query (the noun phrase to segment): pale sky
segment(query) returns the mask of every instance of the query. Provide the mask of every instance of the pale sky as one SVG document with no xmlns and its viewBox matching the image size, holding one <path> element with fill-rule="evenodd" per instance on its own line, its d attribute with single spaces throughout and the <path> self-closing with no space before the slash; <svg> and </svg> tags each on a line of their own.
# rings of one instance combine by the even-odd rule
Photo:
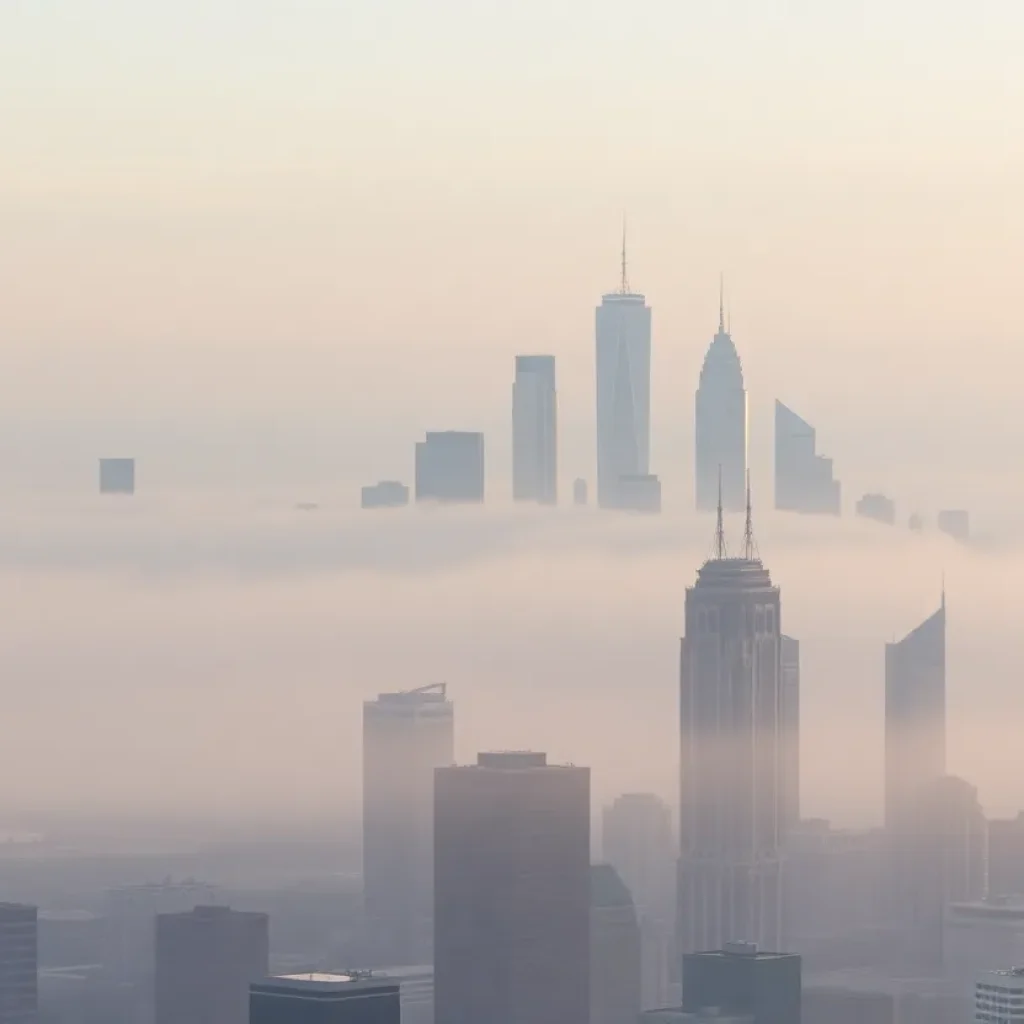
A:
<svg viewBox="0 0 1024 1024">
<path fill-rule="evenodd" d="M 175 487 L 260 457 L 308 478 L 409 476 L 412 442 L 424 428 L 485 428 L 493 466 L 505 465 L 513 355 L 546 350 L 558 356 L 565 474 L 593 475 L 593 306 L 616 282 L 621 215 L 630 219 L 632 281 L 654 307 L 654 460 L 667 485 L 690 476 L 692 391 L 716 315 L 718 271 L 724 270 L 754 418 L 753 450 L 764 444 L 776 395 L 818 426 L 822 448 L 859 488 L 902 485 L 924 503 L 957 504 L 957 490 L 1002 495 L 1001 464 L 1024 440 L 1017 409 L 1023 315 L 1016 300 L 1023 247 L 1024 6 L 1012 0 L 862 0 L 847 2 L 528 0 L 346 0 L 10 0 L 0 6 L 0 130 L 0 337 L 4 449 L 26 484 L 90 478 L 99 449 L 135 454 Z"/>
</svg>

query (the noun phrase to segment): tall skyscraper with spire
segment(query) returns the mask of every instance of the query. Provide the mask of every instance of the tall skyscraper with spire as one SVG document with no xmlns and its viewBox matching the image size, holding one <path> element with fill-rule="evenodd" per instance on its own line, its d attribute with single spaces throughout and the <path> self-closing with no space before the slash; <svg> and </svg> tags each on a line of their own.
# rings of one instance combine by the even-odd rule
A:
<svg viewBox="0 0 1024 1024">
<path fill-rule="evenodd" d="M 747 400 L 741 363 L 726 322 L 723 283 L 720 289 L 720 312 L 718 329 L 706 353 L 695 398 L 695 498 L 697 510 L 714 511 L 718 498 L 720 474 L 722 504 L 727 511 L 743 510 L 748 441 Z"/>
<path fill-rule="evenodd" d="M 681 647 L 680 719 L 681 725 L 680 833 L 681 842 L 678 925 L 682 953 L 721 949 L 728 942 L 755 942 L 760 949 L 780 950 L 783 909 L 782 864 L 781 856 L 787 738 L 785 734 L 780 593 L 758 555 L 753 536 L 748 485 L 746 489 L 746 525 L 741 556 L 731 558 L 726 549 L 721 498 L 717 503 L 717 528 L 713 554 L 698 571 L 696 584 L 686 590 L 685 633 Z"/>
<path fill-rule="evenodd" d="M 596 397 L 598 504 L 605 509 L 622 506 L 620 482 L 624 477 L 645 477 L 650 473 L 650 399 L 651 311 L 642 294 L 631 292 L 627 273 L 625 229 L 622 243 L 620 288 L 617 292 L 604 295 L 596 313 Z"/>
</svg>

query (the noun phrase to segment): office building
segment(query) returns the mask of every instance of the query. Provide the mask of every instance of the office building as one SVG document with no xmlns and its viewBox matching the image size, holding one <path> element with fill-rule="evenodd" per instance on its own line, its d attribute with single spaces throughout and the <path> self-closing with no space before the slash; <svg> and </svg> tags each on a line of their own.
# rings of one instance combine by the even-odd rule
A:
<svg viewBox="0 0 1024 1024">
<path fill-rule="evenodd" d="M 365 509 L 372 509 L 408 506 L 409 500 L 409 488 L 405 485 L 398 481 L 381 481 L 375 484 L 364 486 L 361 491 L 361 507 Z"/>
<path fill-rule="evenodd" d="M 705 355 L 695 399 L 695 497 L 697 510 L 714 511 L 720 496 L 725 510 L 740 511 L 744 508 L 747 465 L 748 430 L 747 397 L 741 363 L 731 335 L 725 325 L 724 298 L 720 301 L 719 327 Z"/>
<path fill-rule="evenodd" d="M 484 438 L 483 433 L 460 431 L 427 432 L 425 440 L 416 444 L 415 461 L 415 492 L 417 501 L 431 501 L 443 503 L 480 503 L 484 501 L 485 486 L 484 469 Z"/>
<path fill-rule="evenodd" d="M 267 914 L 234 911 L 224 906 L 200 906 L 186 913 L 158 915 L 156 919 L 155 1024 L 247 1024 L 249 1016 L 249 985 L 269 975 L 269 935 Z"/>
<path fill-rule="evenodd" d="M 993 898 L 1017 896 L 1024 896 L 1024 812 L 1019 812 L 1015 818 L 989 820 L 988 825 L 988 892 Z"/>
<path fill-rule="evenodd" d="M 574 481 L 573 490 L 573 496 L 574 504 L 578 506 L 585 506 L 588 502 L 588 490 L 587 481 L 582 478 L 578 478 Z"/>
<path fill-rule="evenodd" d="M 816 429 L 777 399 L 775 405 L 775 509 L 812 514 L 841 515 L 841 484 L 833 478 L 833 460 L 816 453 Z"/>
<path fill-rule="evenodd" d="M 404 692 L 385 693 L 363 704 L 363 860 L 365 912 L 374 965 L 430 963 L 433 932 L 433 800 L 434 768 L 454 763 L 454 712 L 445 684 L 435 684 Z"/>
<path fill-rule="evenodd" d="M 642 1004 L 645 1009 L 665 1006 L 668 1001 L 668 987 L 671 974 L 670 958 L 674 943 L 676 888 L 676 853 L 669 806 L 656 795 L 649 793 L 622 794 L 604 810 L 602 830 L 602 858 L 613 866 L 631 893 L 641 932 L 642 969 Z"/>
<path fill-rule="evenodd" d="M 894 525 L 896 520 L 896 507 L 894 501 L 885 495 L 877 493 L 870 493 L 862 496 L 856 503 L 855 512 L 858 517 L 869 519 L 889 525 Z"/>
<path fill-rule="evenodd" d="M 557 406 L 554 355 L 521 355 L 516 357 L 513 390 L 513 500 L 557 504 Z"/>
<path fill-rule="evenodd" d="M 789 636 L 780 637 L 781 647 L 780 723 L 781 763 L 780 821 L 781 837 L 784 843 L 799 825 L 801 819 L 800 812 L 800 650 L 799 641 Z"/>
<path fill-rule="evenodd" d="M 618 508 L 628 511 L 656 514 L 661 512 L 661 482 L 655 474 L 645 475 L 624 475 L 619 478 L 618 501 Z"/>
<path fill-rule="evenodd" d="M 36 1024 L 38 1017 L 38 929 L 37 907 L 13 903 L 0 903 L 0 1024 Z"/>
<path fill-rule="evenodd" d="M 480 753 L 476 765 L 438 768 L 435 775 L 435 1020 L 441 1024 L 585 1024 L 589 1020 L 590 948 L 590 769 L 549 764 L 543 752 Z"/>
<path fill-rule="evenodd" d="M 939 530 L 958 541 L 966 542 L 970 539 L 969 513 L 965 510 L 943 510 L 938 513 L 937 524 Z"/>
<path fill-rule="evenodd" d="M 597 502 L 601 508 L 620 508 L 619 481 L 623 476 L 646 476 L 649 472 L 650 431 L 651 313 L 643 295 L 631 291 L 626 274 L 625 240 L 623 240 L 620 290 L 604 295 L 596 313 Z"/>
<path fill-rule="evenodd" d="M 250 1009 L 249 1024 L 402 1024 L 398 981 L 359 975 L 313 973 L 293 976 L 277 977 L 253 984 L 250 989 Z"/>
<path fill-rule="evenodd" d="M 947 907 L 944 923 L 943 975 L 962 983 L 971 981 L 981 972 L 990 968 L 993 963 L 1024 963 L 1024 896 L 1016 897 L 989 897 L 983 900 L 962 903 L 954 902 Z"/>
<path fill-rule="evenodd" d="M 978 1024 L 1017 1024 L 1024 1021 L 1024 968 L 1017 967 L 1006 970 L 988 970 L 980 973 L 975 984 L 975 1003 L 973 1020 Z"/>
<path fill-rule="evenodd" d="M 615 868 L 608 864 L 599 864 L 591 866 L 590 983 L 590 1024 L 635 1024 L 641 1009 L 641 937 L 639 924 L 631 895 Z"/>
<path fill-rule="evenodd" d="M 135 460 L 131 458 L 100 458 L 99 463 L 99 488 L 101 494 L 133 495 L 135 490 Z"/>
<path fill-rule="evenodd" d="M 761 951 L 755 945 L 747 943 L 730 943 L 720 950 L 686 954 L 683 958 L 683 1010 L 694 1014 L 712 1008 L 724 1014 L 749 1015 L 753 1024 L 801 1024 L 801 959 L 797 955 Z"/>
<path fill-rule="evenodd" d="M 685 592 L 685 635 L 681 644 L 681 728 L 679 932 L 682 953 L 719 948 L 731 940 L 752 941 L 765 950 L 781 948 L 783 897 L 781 845 L 782 841 L 784 734 L 781 712 L 783 691 L 780 593 L 755 550 L 748 498 L 746 526 L 742 556 L 727 556 L 720 505 L 714 554 L 698 571 L 696 583 Z"/>
<path fill-rule="evenodd" d="M 944 594 L 940 607 L 899 642 L 885 644 L 885 823 L 890 830 L 899 828 L 902 820 L 907 820 L 915 798 L 925 785 L 945 775 L 946 725 L 946 610 Z"/>
<path fill-rule="evenodd" d="M 394 981 L 400 985 L 401 1024 L 434 1024 L 434 974 L 432 965 L 414 965 L 401 967 L 388 967 L 372 971 L 373 977 L 383 980 Z"/>
</svg>

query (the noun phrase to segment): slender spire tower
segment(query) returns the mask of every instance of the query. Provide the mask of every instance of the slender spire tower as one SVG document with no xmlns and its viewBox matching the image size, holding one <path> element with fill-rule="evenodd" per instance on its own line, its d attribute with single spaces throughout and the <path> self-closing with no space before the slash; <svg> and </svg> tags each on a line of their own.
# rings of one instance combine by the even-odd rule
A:
<svg viewBox="0 0 1024 1024">
<path fill-rule="evenodd" d="M 627 252 L 626 243 L 627 239 L 626 224 L 626 218 L 624 214 L 623 218 L 622 229 L 621 262 L 621 271 L 620 294 L 625 295 L 630 294 L 627 270 Z"/>
<path fill-rule="evenodd" d="M 728 333 L 726 325 L 724 290 L 724 272 L 720 272 L 720 301 L 718 335 L 724 335 Z"/>
<path fill-rule="evenodd" d="M 722 498 L 721 467 L 719 467 L 718 492 L 717 513 L 713 559 L 719 561 L 728 557 L 724 528 L 724 520 Z"/>
<path fill-rule="evenodd" d="M 750 479 L 750 473 L 749 468 L 746 472 L 746 499 L 744 541 L 744 558 L 748 561 L 760 560 L 752 524 L 752 509 Z"/>
</svg>

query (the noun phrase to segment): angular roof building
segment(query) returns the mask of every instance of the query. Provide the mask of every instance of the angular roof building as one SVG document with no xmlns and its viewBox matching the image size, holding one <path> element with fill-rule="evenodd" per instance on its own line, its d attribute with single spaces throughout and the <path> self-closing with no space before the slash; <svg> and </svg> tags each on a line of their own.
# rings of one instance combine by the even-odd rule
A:
<svg viewBox="0 0 1024 1024">
<path fill-rule="evenodd" d="M 830 458 L 816 454 L 816 429 L 777 399 L 775 405 L 775 508 L 781 510 L 826 515 L 841 515 L 841 484 L 833 478 L 833 464 Z"/>
</svg>

